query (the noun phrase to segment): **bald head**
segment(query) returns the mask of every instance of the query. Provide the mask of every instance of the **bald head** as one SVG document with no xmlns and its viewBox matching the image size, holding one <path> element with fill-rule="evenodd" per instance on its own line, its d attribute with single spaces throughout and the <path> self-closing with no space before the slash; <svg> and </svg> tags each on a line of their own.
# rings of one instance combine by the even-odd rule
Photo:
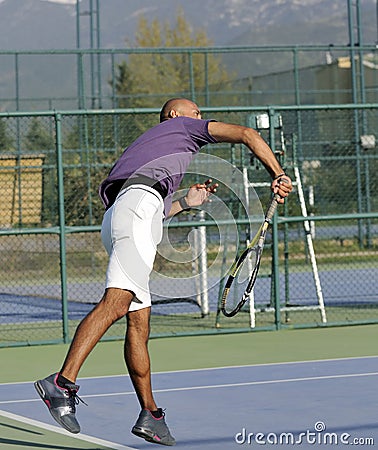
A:
<svg viewBox="0 0 378 450">
<path fill-rule="evenodd" d="M 193 102 L 185 98 L 172 98 L 165 103 L 162 108 L 160 114 L 160 122 L 168 120 L 172 118 L 183 116 L 192 118 L 201 119 L 201 112 L 198 106 Z"/>
</svg>

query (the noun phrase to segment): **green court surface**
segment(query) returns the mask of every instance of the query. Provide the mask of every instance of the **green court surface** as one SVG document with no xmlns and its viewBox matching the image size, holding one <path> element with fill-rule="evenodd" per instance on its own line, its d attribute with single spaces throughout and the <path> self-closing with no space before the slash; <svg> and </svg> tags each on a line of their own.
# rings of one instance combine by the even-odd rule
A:
<svg viewBox="0 0 378 450">
<path fill-rule="evenodd" d="M 295 330 L 288 330 L 217 335 L 152 339 L 149 345 L 152 363 L 153 372 L 268 363 L 327 359 L 364 356 L 374 356 L 378 354 L 377 340 L 378 336 L 378 325 L 357 326 Z M 0 348 L 1 363 L 0 382 L 14 382 L 34 380 L 59 370 L 68 347 L 67 345 L 43 345 L 30 347 Z M 81 377 L 125 374 L 125 366 L 123 360 L 123 341 L 100 342 L 85 363 L 80 373 Z"/>
</svg>

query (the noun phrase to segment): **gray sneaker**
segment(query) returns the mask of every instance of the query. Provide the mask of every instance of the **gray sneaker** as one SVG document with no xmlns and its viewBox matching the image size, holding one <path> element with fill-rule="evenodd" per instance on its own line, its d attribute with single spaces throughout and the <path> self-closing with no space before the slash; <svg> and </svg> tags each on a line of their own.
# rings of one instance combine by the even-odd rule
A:
<svg viewBox="0 0 378 450">
<path fill-rule="evenodd" d="M 142 410 L 140 414 L 136 423 L 132 429 L 132 433 L 137 436 L 145 439 L 146 441 L 168 446 L 174 446 L 176 443 L 175 439 L 172 437 L 165 421 L 165 414 L 160 407 L 161 417 L 157 419 L 154 417 L 150 411 L 146 409 Z"/>
<path fill-rule="evenodd" d="M 64 389 L 57 385 L 56 380 L 59 374 L 55 373 L 44 379 L 36 381 L 34 385 L 38 393 L 48 408 L 53 418 L 64 428 L 70 432 L 75 434 L 80 432 L 80 426 L 75 416 L 76 406 L 80 401 L 86 403 L 77 396 L 77 392 L 80 387 L 74 384 L 68 385 Z"/>
</svg>

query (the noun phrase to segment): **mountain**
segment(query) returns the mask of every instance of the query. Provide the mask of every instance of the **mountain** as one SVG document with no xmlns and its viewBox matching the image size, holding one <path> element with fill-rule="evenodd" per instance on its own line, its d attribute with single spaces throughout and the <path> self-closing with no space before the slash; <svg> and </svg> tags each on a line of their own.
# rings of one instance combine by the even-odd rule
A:
<svg viewBox="0 0 378 450">
<path fill-rule="evenodd" d="M 194 28 L 204 29 L 216 45 L 267 45 L 312 43 L 313 44 L 346 44 L 348 40 L 348 17 L 347 0 L 189 0 L 137 0 L 133 1 L 117 0 L 99 0 L 99 10 L 101 41 L 101 47 L 124 47 L 126 42 L 132 44 L 139 17 L 143 15 L 151 19 L 156 18 L 162 22 L 173 22 L 179 8 L 183 10 L 188 21 Z M 76 48 L 76 0 L 49 1 L 43 0 L 3 0 L 0 4 L 1 50 L 22 49 Z M 360 0 L 364 33 L 363 41 L 373 43 L 377 40 L 376 0 Z M 82 47 L 90 47 L 89 0 L 80 0 L 80 15 Z M 94 9 L 97 1 L 93 1 Z"/>
<path fill-rule="evenodd" d="M 139 18 L 143 15 L 151 20 L 156 18 L 162 23 L 166 22 L 173 23 L 179 9 L 183 10 L 186 18 L 194 30 L 204 30 L 215 46 L 251 46 L 311 44 L 349 44 L 347 0 L 158 0 L 99 0 L 99 12 L 95 11 L 97 2 L 92 0 L 92 35 L 94 42 L 99 35 L 101 48 L 114 48 L 133 47 Z M 49 1 L 45 0 L 1 0 L 0 5 L 0 49 L 4 51 L 28 50 L 77 49 L 77 36 L 76 29 L 77 19 L 76 0 Z M 76 73 L 74 56 L 51 56 L 47 62 L 46 57 L 21 55 L 19 59 L 20 81 L 19 90 L 22 97 L 76 96 Z M 275 57 L 276 66 L 271 68 L 271 57 L 242 57 L 234 53 L 224 58 L 225 63 L 242 77 L 286 69 L 287 63 L 279 62 L 279 56 Z M 0 55 L 0 96 L 3 100 L 0 109 L 14 109 L 14 101 L 5 101 L 15 96 L 14 59 L 11 55 Z M 377 39 L 377 25 L 376 0 L 361 0 L 362 43 L 374 43 Z M 90 22 L 90 0 L 80 0 L 80 48 L 90 48 L 91 27 Z M 310 59 L 302 59 L 302 64 L 310 64 L 315 61 Z M 100 24 L 98 35 L 96 28 L 97 16 Z M 21 107 L 29 109 L 25 103 Z"/>
</svg>

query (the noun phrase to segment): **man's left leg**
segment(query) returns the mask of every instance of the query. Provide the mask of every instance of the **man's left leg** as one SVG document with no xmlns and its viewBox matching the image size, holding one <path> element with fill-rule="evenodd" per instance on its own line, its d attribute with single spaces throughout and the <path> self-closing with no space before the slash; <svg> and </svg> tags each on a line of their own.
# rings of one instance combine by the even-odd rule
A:
<svg viewBox="0 0 378 450">
<path fill-rule="evenodd" d="M 151 308 L 149 307 L 127 313 L 127 330 L 125 339 L 124 352 L 125 361 L 142 410 L 135 425 L 132 429 L 132 433 L 148 441 L 170 446 L 175 445 L 175 440 L 171 435 L 165 421 L 165 415 L 162 409 L 157 407 L 153 395 L 151 381 L 150 359 L 148 349 L 148 342 L 150 330 L 150 318 Z"/>
</svg>

